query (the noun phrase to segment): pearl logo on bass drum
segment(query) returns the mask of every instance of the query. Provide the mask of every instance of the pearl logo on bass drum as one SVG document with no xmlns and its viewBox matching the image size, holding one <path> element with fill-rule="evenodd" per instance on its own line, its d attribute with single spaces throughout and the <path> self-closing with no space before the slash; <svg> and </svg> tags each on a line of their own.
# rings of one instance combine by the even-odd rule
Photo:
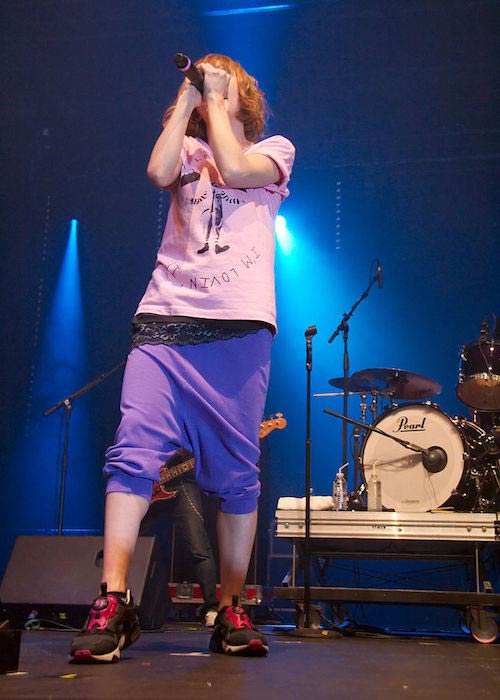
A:
<svg viewBox="0 0 500 700">
<path fill-rule="evenodd" d="M 393 431 L 394 432 L 412 432 L 425 431 L 425 427 L 426 417 L 423 417 L 421 421 L 417 422 L 410 422 L 408 416 L 404 415 L 399 418 Z"/>
</svg>

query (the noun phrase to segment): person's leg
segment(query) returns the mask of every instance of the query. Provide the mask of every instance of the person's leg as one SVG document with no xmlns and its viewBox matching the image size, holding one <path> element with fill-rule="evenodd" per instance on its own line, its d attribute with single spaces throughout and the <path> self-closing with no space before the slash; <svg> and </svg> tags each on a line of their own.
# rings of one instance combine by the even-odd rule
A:
<svg viewBox="0 0 500 700">
<path fill-rule="evenodd" d="M 186 479 L 176 484 L 177 494 L 172 506 L 177 535 L 187 549 L 193 564 L 194 575 L 201 588 L 206 607 L 217 605 L 216 591 L 217 575 L 217 566 L 207 530 L 203 509 L 202 493 L 194 480 Z"/>
<path fill-rule="evenodd" d="M 170 374 L 169 349 L 161 345 L 147 345 L 134 349 L 129 355 L 123 381 L 121 399 L 121 420 L 117 430 L 114 443 L 107 451 L 104 472 L 108 479 L 105 513 L 103 579 L 110 591 L 125 591 L 127 584 L 127 576 L 137 539 L 141 522 L 148 509 L 154 480 L 158 482 L 160 469 L 178 448 L 182 433 L 174 410 L 176 399 L 174 381 Z"/>
<path fill-rule="evenodd" d="M 106 453 L 105 473 L 108 478 L 105 514 L 103 567 L 101 593 L 94 601 L 83 629 L 73 640 L 70 650 L 71 660 L 78 662 L 111 662 L 119 659 L 121 650 L 134 642 L 140 636 L 140 625 L 131 592 L 127 588 L 127 578 L 142 518 L 147 511 L 153 483 L 159 476 L 159 469 L 177 448 L 180 433 L 173 411 L 168 409 L 174 402 L 173 389 L 168 370 L 163 347 L 146 346 L 132 351 L 128 359 L 123 382 L 121 402 L 122 418 L 116 434 L 115 443 Z"/>
<path fill-rule="evenodd" d="M 259 440 L 259 429 L 264 410 L 269 376 L 272 336 L 266 329 L 228 340 L 183 349 L 184 357 L 198 369 L 199 375 L 191 377 L 190 388 L 195 399 L 189 406 L 191 416 L 186 428 L 195 458 L 197 480 L 203 491 L 220 498 L 220 512 L 217 523 L 222 595 L 221 604 L 210 643 L 210 650 L 221 653 L 263 655 L 269 651 L 266 639 L 253 625 L 239 602 L 244 587 L 256 531 L 258 497 L 260 492 L 258 461 L 260 453 Z"/>
<path fill-rule="evenodd" d="M 257 521 L 257 511 L 247 514 L 236 514 L 219 511 L 217 523 L 218 544 L 219 548 L 221 593 L 220 602 L 220 608 L 231 604 L 234 596 L 240 598 L 245 583 L 255 537 Z"/>
<path fill-rule="evenodd" d="M 101 593 L 95 600 L 84 628 L 73 640 L 70 650 L 71 660 L 78 662 L 111 662 L 119 659 L 121 650 L 134 642 L 140 635 L 140 625 L 131 594 L 127 587 L 127 577 L 137 539 L 140 523 L 148 508 L 148 501 L 143 497 L 128 493 L 113 492 L 107 494 L 105 508 L 104 552 Z"/>
<path fill-rule="evenodd" d="M 141 522 L 149 507 L 149 502 L 146 498 L 130 493 L 112 492 L 107 494 L 105 507 L 104 549 L 102 581 L 106 583 L 108 591 L 125 592 L 127 587 L 127 578 L 138 535 Z"/>
<path fill-rule="evenodd" d="M 254 627 L 245 611 L 239 604 L 239 599 L 244 586 L 254 541 L 257 521 L 257 510 L 247 514 L 231 513 L 220 511 L 217 522 L 221 577 L 221 606 L 215 622 L 215 628 L 210 643 L 210 649 L 218 653 L 254 655 L 264 656 L 269 650 L 266 638 Z"/>
</svg>

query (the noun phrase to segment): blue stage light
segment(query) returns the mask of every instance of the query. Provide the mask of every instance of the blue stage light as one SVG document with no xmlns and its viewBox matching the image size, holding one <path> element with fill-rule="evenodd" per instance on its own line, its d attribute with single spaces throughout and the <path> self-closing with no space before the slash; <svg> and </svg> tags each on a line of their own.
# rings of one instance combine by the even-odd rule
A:
<svg viewBox="0 0 500 700">
<path fill-rule="evenodd" d="M 291 255 L 295 247 L 295 241 L 293 236 L 287 227 L 286 219 L 281 215 L 277 215 L 275 223 L 275 232 L 281 252 L 287 256 Z"/>
<path fill-rule="evenodd" d="M 50 363 L 55 374 L 51 379 L 51 395 L 56 389 L 63 392 L 71 388 L 74 382 L 79 380 L 83 374 L 82 370 L 85 360 L 85 343 L 83 335 L 83 320 L 78 252 L 78 221 L 72 218 L 64 256 L 53 299 L 48 322 L 46 341 L 47 343 L 44 360 Z M 60 380 L 54 383 L 55 375 Z"/>
<path fill-rule="evenodd" d="M 48 312 L 43 324 L 43 330 L 33 383 L 33 411 L 27 427 L 28 439 L 18 446 L 15 461 L 20 465 L 18 469 L 24 480 L 29 480 L 31 493 L 24 498 L 24 506 L 16 515 L 21 527 L 51 531 L 57 527 L 63 472 L 62 463 L 65 423 L 71 417 L 66 490 L 67 499 L 63 527 L 73 529 L 88 521 L 93 506 L 89 508 L 88 499 L 81 498 L 82 489 L 88 490 L 92 472 L 89 468 L 95 461 L 92 443 L 88 396 L 80 396 L 78 400 L 68 401 L 53 411 L 49 410 L 74 393 L 88 381 L 87 358 L 80 277 L 78 246 L 78 221 L 74 218 L 70 223 L 64 254 Z"/>
<path fill-rule="evenodd" d="M 268 12 L 290 9 L 296 4 L 294 3 L 287 3 L 285 4 L 281 4 L 265 5 L 253 7 L 248 7 L 213 10 L 205 11 L 204 16 L 218 16 L 237 15 Z"/>
</svg>

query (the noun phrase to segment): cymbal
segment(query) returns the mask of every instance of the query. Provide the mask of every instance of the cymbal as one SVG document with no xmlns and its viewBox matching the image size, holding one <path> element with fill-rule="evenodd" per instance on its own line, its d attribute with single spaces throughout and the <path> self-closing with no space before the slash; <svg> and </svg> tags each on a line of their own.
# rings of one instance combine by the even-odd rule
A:
<svg viewBox="0 0 500 700">
<path fill-rule="evenodd" d="M 349 378 L 348 385 L 349 391 L 353 391 L 384 396 L 406 400 L 419 400 L 429 398 L 441 392 L 442 388 L 437 382 L 424 376 L 404 370 L 393 368 L 375 368 L 358 371 Z M 345 387 L 343 378 L 336 378 L 328 381 L 332 385 L 341 388 Z"/>
<path fill-rule="evenodd" d="M 313 397 L 339 397 L 344 395 L 343 391 L 339 392 L 317 393 L 313 393 Z M 348 395 L 361 395 L 367 392 L 352 391 L 348 391 Z"/>
<path fill-rule="evenodd" d="M 364 394 L 373 393 L 368 389 L 366 388 L 365 384 L 361 384 L 356 380 L 352 378 L 354 377 L 349 377 L 347 386 L 349 394 Z M 329 380 L 329 384 L 337 388 L 344 389 L 344 377 L 339 377 L 337 378 L 333 378 Z"/>
</svg>

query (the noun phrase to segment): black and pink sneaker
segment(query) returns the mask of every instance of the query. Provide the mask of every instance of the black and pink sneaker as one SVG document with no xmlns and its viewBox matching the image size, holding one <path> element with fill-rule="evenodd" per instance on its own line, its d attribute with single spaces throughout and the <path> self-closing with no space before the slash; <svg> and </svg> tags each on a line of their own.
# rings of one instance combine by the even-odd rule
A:
<svg viewBox="0 0 500 700">
<path fill-rule="evenodd" d="M 211 638 L 209 648 L 214 652 L 236 655 L 262 656 L 268 654 L 269 648 L 265 637 L 254 627 L 244 609 L 239 606 L 237 597 L 234 597 L 232 606 L 226 606 L 220 610 L 215 621 L 215 628 Z"/>
<path fill-rule="evenodd" d="M 70 661 L 77 663 L 92 663 L 96 662 L 109 663 L 119 660 L 121 650 L 129 646 L 140 637 L 141 630 L 136 608 L 129 589 L 123 594 L 108 592 L 104 582 L 101 586 L 101 595 L 94 600 L 88 617 L 81 632 L 77 634 L 72 643 L 70 650 Z"/>
</svg>

